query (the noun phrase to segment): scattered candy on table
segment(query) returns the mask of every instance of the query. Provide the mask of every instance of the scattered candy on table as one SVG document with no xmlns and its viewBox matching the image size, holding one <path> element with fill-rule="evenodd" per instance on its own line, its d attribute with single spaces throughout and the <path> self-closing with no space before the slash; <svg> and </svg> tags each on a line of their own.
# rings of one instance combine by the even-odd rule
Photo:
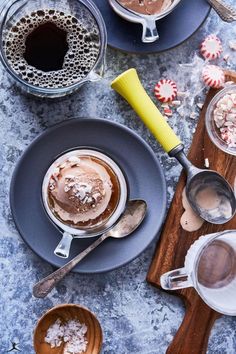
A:
<svg viewBox="0 0 236 354">
<path fill-rule="evenodd" d="M 232 40 L 230 42 L 229 40 L 229 44 L 228 42 L 230 49 L 231 49 L 235 51 L 236 51 L 236 41 Z"/>
<path fill-rule="evenodd" d="M 171 117 L 173 114 L 172 110 L 169 108 L 164 108 L 164 113 L 167 117 Z"/>
<path fill-rule="evenodd" d="M 202 102 L 198 102 L 197 105 L 197 106 L 201 111 L 204 105 Z"/>
<path fill-rule="evenodd" d="M 221 40 L 216 36 L 216 35 L 212 34 L 208 36 L 207 36 L 203 42 L 202 42 L 200 47 L 200 51 L 203 57 L 208 60 L 213 60 L 219 58 L 223 51 Z"/>
<path fill-rule="evenodd" d="M 207 158 L 205 158 L 204 162 L 204 166 L 207 168 L 211 167 L 210 166 L 209 159 Z"/>
<path fill-rule="evenodd" d="M 224 55 L 223 60 L 227 63 L 228 63 L 230 59 L 230 55 L 229 54 L 225 54 L 227 55 Z"/>
<path fill-rule="evenodd" d="M 174 100 L 176 101 L 172 101 L 172 105 L 175 107 L 177 107 L 181 105 L 181 101 L 179 100 Z"/>
<path fill-rule="evenodd" d="M 177 86 L 175 82 L 171 80 L 167 79 L 161 79 L 156 85 L 154 91 L 156 97 L 159 101 L 164 102 L 170 102 L 174 100 L 176 98 L 177 94 Z"/>
<path fill-rule="evenodd" d="M 225 75 L 223 70 L 217 66 L 215 65 L 208 65 L 204 67 L 202 73 L 202 77 L 205 84 L 206 85 L 214 88 L 218 88 L 223 87 L 223 86 L 225 82 Z"/>
</svg>

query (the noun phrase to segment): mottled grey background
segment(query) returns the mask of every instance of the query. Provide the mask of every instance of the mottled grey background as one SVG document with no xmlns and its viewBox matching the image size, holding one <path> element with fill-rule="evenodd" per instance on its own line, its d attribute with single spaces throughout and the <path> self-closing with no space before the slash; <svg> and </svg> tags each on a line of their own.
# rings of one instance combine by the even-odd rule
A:
<svg viewBox="0 0 236 354">
<path fill-rule="evenodd" d="M 171 201 L 180 170 L 175 161 L 170 161 L 125 102 L 108 88 L 110 81 L 119 73 L 130 67 L 137 68 L 148 92 L 152 95 L 154 85 L 161 76 L 175 79 L 182 90 L 190 90 L 192 96 L 202 89 L 199 79 L 199 72 L 203 63 L 194 54 L 205 35 L 211 33 L 218 33 L 223 41 L 225 52 L 230 54 L 229 68 L 236 69 L 236 54 L 228 48 L 228 40 L 236 38 L 236 24 L 223 24 L 213 11 L 205 24 L 192 38 L 178 48 L 164 54 L 143 56 L 123 54 L 112 49 L 108 50 L 106 79 L 97 84 L 90 84 L 74 95 L 60 100 L 44 101 L 23 95 L 10 83 L 4 70 L 0 66 L 0 139 L 1 143 L 0 156 L 0 220 L 1 224 L 0 235 L 0 334 L 0 353 L 5 354 L 12 348 L 11 341 L 19 343 L 19 348 L 23 354 L 33 354 L 32 341 L 32 333 L 38 318 L 47 310 L 57 304 L 70 302 L 83 304 L 96 313 L 101 323 L 104 333 L 103 354 L 161 354 L 165 352 L 181 322 L 184 314 L 183 303 L 176 297 L 167 295 L 146 283 L 145 278 L 155 247 L 155 242 L 137 259 L 125 267 L 107 274 L 92 276 L 70 274 L 44 301 L 32 298 L 32 288 L 34 283 L 51 272 L 53 268 L 38 257 L 23 243 L 16 229 L 11 214 L 8 199 L 10 180 L 16 162 L 24 150 L 36 136 L 48 127 L 56 123 L 75 116 L 100 117 L 123 123 L 140 134 L 153 148 L 160 160 L 164 169 L 168 185 L 168 201 Z M 223 317 L 215 323 L 209 342 L 208 354 L 236 354 L 236 318 Z M 188 147 L 197 121 L 188 117 L 191 111 L 197 112 L 196 104 L 188 100 L 185 107 L 185 117 L 177 114 L 168 120 Z M 193 60 L 196 65 L 182 67 L 178 64 L 191 63 Z M 206 92 L 202 91 L 195 100 L 202 100 Z"/>
</svg>

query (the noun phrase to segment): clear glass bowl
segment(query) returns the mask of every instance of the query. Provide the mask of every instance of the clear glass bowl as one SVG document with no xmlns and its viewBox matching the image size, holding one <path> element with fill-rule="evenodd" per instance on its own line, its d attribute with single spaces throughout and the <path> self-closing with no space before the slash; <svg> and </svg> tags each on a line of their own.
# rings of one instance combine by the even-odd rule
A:
<svg viewBox="0 0 236 354">
<path fill-rule="evenodd" d="M 114 225 L 120 217 L 124 211 L 128 198 L 128 183 L 125 176 L 123 172 L 116 162 L 106 155 L 100 151 L 88 148 L 77 148 L 62 154 L 62 155 L 55 160 L 49 168 L 46 173 L 42 185 L 42 198 L 43 204 L 47 214 L 54 224 L 58 226 L 62 230 L 75 236 L 80 237 L 92 237 L 97 236 L 104 232 Z M 81 227 L 77 227 L 62 221 L 53 213 L 49 204 L 48 197 L 48 188 L 50 179 L 54 172 L 56 166 L 65 162 L 69 158 L 74 156 L 78 157 L 82 157 L 96 158 L 102 161 L 113 171 L 117 178 L 119 186 L 119 195 L 117 204 L 113 212 L 105 219 L 101 222 L 92 226 Z"/>
<path fill-rule="evenodd" d="M 214 120 L 213 114 L 217 104 L 219 100 L 223 98 L 226 94 L 235 93 L 236 95 L 236 85 L 231 85 L 227 87 L 226 87 L 216 94 L 209 104 L 206 113 L 205 117 L 205 121 L 207 132 L 212 142 L 220 149 L 226 153 L 236 156 L 236 147 L 229 147 L 227 143 L 224 141 L 220 135 L 220 131 L 216 124 Z"/>
<path fill-rule="evenodd" d="M 107 36 L 105 24 L 99 11 L 92 1 L 88 0 L 17 0 L 15 1 L 11 0 L 4 2 L 0 9 L 0 60 L 14 82 L 23 89 L 28 92 L 37 96 L 50 98 L 64 96 L 78 89 L 85 83 L 99 80 L 104 71 L 107 42 Z M 43 9 L 50 9 L 64 12 L 66 14 L 73 16 L 83 23 L 84 26 L 88 29 L 95 27 L 99 34 L 100 40 L 100 44 L 99 53 L 96 62 L 87 75 L 69 86 L 54 88 L 46 88 L 30 84 L 16 73 L 10 65 L 5 53 L 4 44 L 4 40 L 9 30 L 18 20 L 34 11 L 42 10 Z"/>
<path fill-rule="evenodd" d="M 129 196 L 129 189 L 128 182 L 122 170 L 113 159 L 100 151 L 88 148 L 77 148 L 72 150 L 65 152 L 54 161 L 45 174 L 42 185 L 42 200 L 45 211 L 49 219 L 62 233 L 62 237 L 54 252 L 55 255 L 62 258 L 68 258 L 69 256 L 71 244 L 74 238 L 88 238 L 100 235 L 107 231 L 119 220 L 125 209 Z M 64 222 L 55 214 L 49 202 L 49 196 L 48 192 L 49 182 L 58 164 L 64 163 L 69 157 L 82 157 L 96 158 L 100 160 L 111 169 L 117 178 L 119 187 L 119 194 L 117 199 L 117 203 L 112 213 L 105 218 L 94 225 L 81 227 L 76 226 L 72 223 Z"/>
</svg>

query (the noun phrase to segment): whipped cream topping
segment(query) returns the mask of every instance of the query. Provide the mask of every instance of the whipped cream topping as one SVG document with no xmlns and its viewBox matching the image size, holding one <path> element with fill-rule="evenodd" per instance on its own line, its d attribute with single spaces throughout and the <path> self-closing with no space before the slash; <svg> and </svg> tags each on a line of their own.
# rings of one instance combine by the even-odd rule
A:
<svg viewBox="0 0 236 354">
<path fill-rule="evenodd" d="M 48 193 L 51 207 L 53 212 L 63 221 L 74 224 L 83 223 L 97 219 L 108 209 L 113 191 L 113 185 L 108 171 L 99 160 L 88 156 L 79 157 L 75 156 L 70 156 L 67 160 L 60 164 L 55 166 L 54 170 L 49 182 Z"/>
<path fill-rule="evenodd" d="M 152 15 L 160 13 L 164 11 L 173 4 L 173 0 L 117 0 L 120 4 L 126 8 L 136 12 L 139 13 L 147 15 Z"/>
<path fill-rule="evenodd" d="M 223 139 L 230 148 L 236 148 L 236 93 L 230 93 L 228 94 L 227 94 L 218 101 L 214 110 L 213 115 L 214 120 L 216 125 L 219 129 L 221 138 Z"/>
</svg>

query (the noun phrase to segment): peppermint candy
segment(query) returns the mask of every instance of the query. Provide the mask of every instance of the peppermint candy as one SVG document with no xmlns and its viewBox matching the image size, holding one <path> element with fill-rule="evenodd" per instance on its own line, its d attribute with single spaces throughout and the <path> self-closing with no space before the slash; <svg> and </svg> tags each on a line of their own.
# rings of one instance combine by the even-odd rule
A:
<svg viewBox="0 0 236 354">
<path fill-rule="evenodd" d="M 223 50 L 221 41 L 216 35 L 212 34 L 208 36 L 207 36 L 203 42 L 202 42 L 200 47 L 200 51 L 203 57 L 208 60 L 213 60 L 219 58 Z"/>
<path fill-rule="evenodd" d="M 209 86 L 213 88 L 219 88 L 223 86 L 225 82 L 225 75 L 223 70 L 217 66 L 213 65 L 208 65 L 206 66 L 205 66 L 202 72 L 202 77 L 205 84 L 205 85 Z"/>
<path fill-rule="evenodd" d="M 167 79 L 161 79 L 156 85 L 154 91 L 156 98 L 162 102 L 168 102 L 172 101 L 176 98 L 177 94 L 177 86 L 175 82 L 171 80 Z"/>
</svg>

